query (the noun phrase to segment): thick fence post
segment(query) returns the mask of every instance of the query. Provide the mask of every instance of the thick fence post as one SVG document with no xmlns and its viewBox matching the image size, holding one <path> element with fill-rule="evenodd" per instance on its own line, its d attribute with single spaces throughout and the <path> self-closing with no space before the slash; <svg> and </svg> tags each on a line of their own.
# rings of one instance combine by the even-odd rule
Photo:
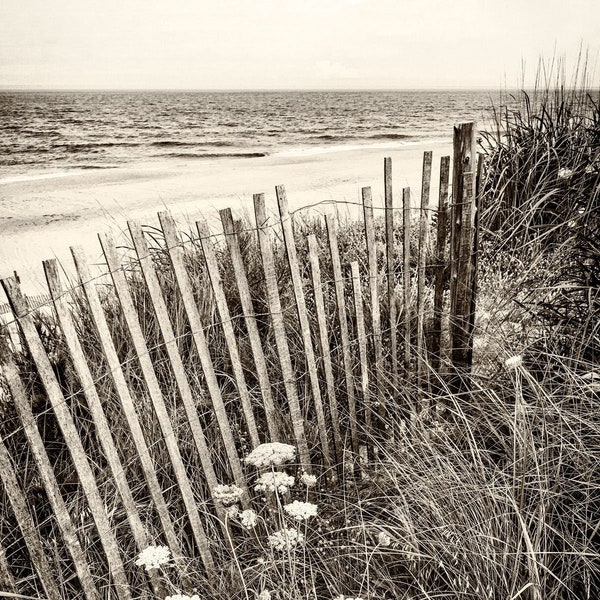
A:
<svg viewBox="0 0 600 600">
<path fill-rule="evenodd" d="M 475 122 L 457 125 L 454 130 L 454 155 L 451 245 L 450 328 L 450 335 L 453 375 L 452 388 L 457 391 L 465 390 L 466 381 L 464 376 L 470 372 L 470 349 L 472 344 L 471 313 L 474 309 L 473 290 L 474 267 L 473 262 L 476 208 L 475 203 L 475 182 L 477 154 L 476 149 L 477 130 Z"/>
</svg>

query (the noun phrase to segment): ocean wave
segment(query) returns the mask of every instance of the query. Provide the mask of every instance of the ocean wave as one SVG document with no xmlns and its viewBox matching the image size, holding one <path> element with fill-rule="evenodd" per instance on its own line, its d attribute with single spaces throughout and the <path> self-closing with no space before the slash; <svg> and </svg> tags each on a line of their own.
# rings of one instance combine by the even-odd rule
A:
<svg viewBox="0 0 600 600">
<path fill-rule="evenodd" d="M 136 147 L 142 145 L 137 142 L 87 142 L 85 143 L 59 144 L 52 145 L 54 149 L 61 149 L 70 152 L 95 152 L 103 148 L 120 147 Z"/>
<path fill-rule="evenodd" d="M 206 159 L 219 158 L 256 158 L 269 156 L 268 154 L 263 152 L 243 152 L 221 153 L 209 153 L 177 152 L 171 153 L 163 153 L 153 155 L 156 157 L 190 158 Z"/>
<path fill-rule="evenodd" d="M 159 140 L 150 143 L 151 146 L 158 147 L 163 147 L 167 148 L 171 147 L 188 148 L 192 148 L 205 146 L 218 147 L 230 147 L 235 145 L 234 143 L 220 140 L 200 142 L 194 142 L 170 140 Z"/>
</svg>

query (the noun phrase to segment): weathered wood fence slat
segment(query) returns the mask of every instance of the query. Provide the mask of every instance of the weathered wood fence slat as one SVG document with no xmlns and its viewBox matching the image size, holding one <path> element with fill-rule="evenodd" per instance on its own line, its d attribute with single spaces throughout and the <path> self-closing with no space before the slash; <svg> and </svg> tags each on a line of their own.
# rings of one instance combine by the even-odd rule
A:
<svg viewBox="0 0 600 600">
<path fill-rule="evenodd" d="M 34 586 L 49 599 L 63 600 L 51 575 L 57 564 L 35 531 L 36 521 L 25 495 L 13 449 L 20 439 L 41 481 L 60 538 L 85 600 L 99 600 L 101 589 L 111 585 L 113 597 L 123 600 L 145 593 L 124 552 L 163 542 L 170 547 L 181 582 L 186 580 L 183 557 L 191 552 L 210 578 L 219 567 L 214 547 L 231 533 L 215 488 L 220 484 L 236 484 L 245 492 L 241 504 L 248 509 L 254 501 L 241 454 L 263 442 L 279 441 L 296 445 L 302 469 L 330 479 L 356 476 L 377 458 L 377 443 L 384 435 L 388 418 L 406 418 L 429 408 L 428 398 L 446 381 L 464 393 L 471 361 L 477 262 L 477 197 L 482 163 L 477 161 L 475 124 L 455 128 L 454 165 L 449 156 L 440 158 L 438 205 L 430 210 L 432 152 L 424 152 L 420 204 L 412 207 L 410 189 L 405 186 L 395 222 L 391 158 L 384 158 L 382 206 L 369 187 L 361 188 L 362 231 L 367 260 L 348 253 L 347 233 L 330 213 L 304 240 L 282 185 L 275 188 L 278 216 L 267 212 L 264 193 L 253 195 L 255 221 L 243 235 L 229 208 L 220 212 L 224 245 L 203 220 L 198 222 L 190 244 L 167 211 L 158 214 L 164 245 L 155 252 L 147 240 L 152 233 L 133 221 L 128 224 L 133 249 L 122 252 L 108 234 L 99 235 L 108 274 L 100 287 L 82 250 L 71 248 L 81 293 L 62 287 L 57 261 L 44 261 L 49 293 L 44 319 L 54 318 L 72 377 L 63 385 L 50 349 L 43 344 L 44 322 L 36 320 L 38 298 L 26 300 L 15 277 L 1 280 L 11 306 L 0 311 L 11 339 L 0 352 L 1 373 L 19 424 L 17 430 L 0 429 L 0 490 L 13 517 L 17 519 L 33 576 L 22 577 L 7 547 L 0 547 L 0 586 L 17 594 Z M 32 403 L 31 378 L 39 382 L 73 464 L 99 543 L 83 544 L 78 522 L 65 498 Z M 87 454 L 76 416 L 84 403 L 92 418 L 84 427 L 98 439 L 106 466 L 102 475 Z M 78 324 L 91 323 L 90 339 L 98 345 L 95 362 Z M 109 506 L 122 508 L 118 539 Z M 134 460 L 126 462 L 118 435 L 125 435 Z M 189 261 L 197 261 L 202 280 L 192 276 Z M 109 412 L 104 394 L 119 405 L 117 412 Z M 250 259 L 241 241 L 257 249 Z M 102 497 L 114 488 L 119 493 L 113 500 Z M 156 513 L 158 520 L 150 529 L 148 519 Z M 139 462 L 138 481 L 131 476 Z M 114 338 L 119 326 L 126 335 Z"/>
</svg>

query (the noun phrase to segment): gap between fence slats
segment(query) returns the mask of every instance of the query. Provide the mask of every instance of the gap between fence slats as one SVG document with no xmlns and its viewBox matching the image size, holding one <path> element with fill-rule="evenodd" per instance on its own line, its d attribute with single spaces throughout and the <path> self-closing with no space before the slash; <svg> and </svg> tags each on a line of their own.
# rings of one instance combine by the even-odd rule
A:
<svg viewBox="0 0 600 600">
<path fill-rule="evenodd" d="M 315 234 L 307 236 L 310 265 L 318 328 L 318 335 L 325 376 L 328 400 L 334 442 L 335 464 L 341 464 L 343 453 L 343 444 L 340 427 L 334 376 L 331 357 L 323 292 L 323 286 L 318 254 L 318 245 Z"/>
<path fill-rule="evenodd" d="M 326 215 L 326 224 L 335 290 L 337 319 L 340 330 L 342 357 L 341 367 L 344 371 L 350 426 L 351 443 L 353 451 L 357 456 L 359 452 L 359 444 L 357 424 L 357 415 L 354 380 L 353 375 L 353 364 L 350 351 L 350 345 L 344 289 L 344 282 L 339 252 L 337 233 L 337 226 L 334 218 L 330 215 Z"/>
<path fill-rule="evenodd" d="M 213 244 L 209 237 L 210 233 L 205 223 L 197 222 L 196 224 L 213 292 L 231 363 L 232 368 L 244 414 L 252 447 L 253 449 L 260 444 L 258 431 L 252 407 L 252 403 L 246 382 L 230 315 L 225 295 Z"/>
<path fill-rule="evenodd" d="M 316 414 L 322 455 L 324 464 L 327 469 L 331 468 L 333 464 L 327 430 L 326 418 L 322 400 L 315 356 L 310 330 L 303 287 L 298 262 L 292 222 L 288 209 L 287 197 L 284 186 L 278 185 L 276 189 L 276 193 L 287 258 L 291 276 L 300 328 L 314 406 Z"/>
<path fill-rule="evenodd" d="M 295 438 L 299 453 L 301 463 L 308 472 L 313 472 L 310 457 L 296 385 L 296 379 L 293 371 L 282 311 L 274 264 L 273 252 L 269 238 L 264 194 L 255 194 L 253 198 L 257 230 L 267 293 L 267 297 L 273 330 L 285 388 Z"/>
<path fill-rule="evenodd" d="M 230 208 L 220 211 L 220 216 L 224 231 L 226 241 L 232 262 L 234 274 L 250 342 L 256 373 L 260 387 L 271 441 L 280 441 L 281 436 L 277 419 L 275 405 L 271 389 L 271 384 L 266 361 L 259 333 L 247 275 L 243 262 L 239 242 L 239 238 L 235 230 Z"/>
</svg>

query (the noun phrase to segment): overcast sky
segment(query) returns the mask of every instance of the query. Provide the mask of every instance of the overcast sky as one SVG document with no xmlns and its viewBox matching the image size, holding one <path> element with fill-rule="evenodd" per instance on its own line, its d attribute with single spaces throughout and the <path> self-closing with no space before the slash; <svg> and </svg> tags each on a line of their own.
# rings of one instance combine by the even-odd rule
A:
<svg viewBox="0 0 600 600">
<path fill-rule="evenodd" d="M 524 60 L 526 73 L 533 74 L 538 57 L 566 56 L 569 67 L 575 62 L 581 44 L 588 49 L 597 84 L 600 67 L 600 0 L 74 0 L 0 0 L 0 85 L 52 88 L 156 88 L 195 89 L 493 87 L 519 87 Z"/>
</svg>

